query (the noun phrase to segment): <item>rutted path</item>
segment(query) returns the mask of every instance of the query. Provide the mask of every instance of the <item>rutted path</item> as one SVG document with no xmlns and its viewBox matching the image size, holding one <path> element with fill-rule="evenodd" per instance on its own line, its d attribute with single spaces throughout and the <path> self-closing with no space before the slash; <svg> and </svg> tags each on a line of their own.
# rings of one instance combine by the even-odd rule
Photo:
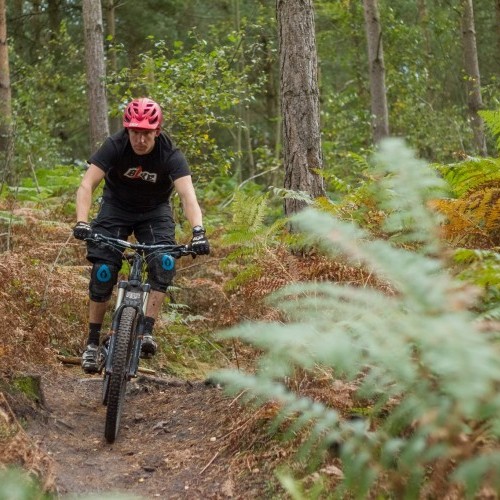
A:
<svg viewBox="0 0 500 500">
<path fill-rule="evenodd" d="M 118 438 L 111 446 L 103 438 L 105 408 L 101 403 L 101 376 L 84 376 L 78 367 L 64 369 L 57 374 L 43 377 L 42 386 L 50 416 L 46 422 L 34 422 L 27 431 L 54 460 L 56 481 L 59 494 L 63 497 L 69 494 L 100 494 L 112 492 L 125 492 L 134 497 L 176 499 L 263 498 L 268 479 L 258 472 L 236 469 L 228 444 L 229 438 L 235 431 L 231 400 L 224 396 L 220 390 L 200 382 L 193 383 L 166 379 L 159 382 L 152 378 L 142 377 L 129 385 Z"/>
</svg>

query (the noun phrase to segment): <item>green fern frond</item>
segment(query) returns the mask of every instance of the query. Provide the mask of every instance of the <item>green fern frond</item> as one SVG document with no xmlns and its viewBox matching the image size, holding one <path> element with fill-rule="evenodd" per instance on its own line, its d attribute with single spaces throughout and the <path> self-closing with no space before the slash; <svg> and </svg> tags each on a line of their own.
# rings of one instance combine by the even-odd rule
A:
<svg viewBox="0 0 500 500">
<path fill-rule="evenodd" d="M 313 206 L 319 210 L 323 212 L 328 213 L 332 215 L 338 215 L 341 210 L 340 204 L 334 203 L 329 198 L 321 196 L 323 197 L 318 197 L 314 199 L 314 203 Z"/>
<path fill-rule="evenodd" d="M 4 223 L 7 224 L 25 224 L 26 222 L 23 216 L 16 215 L 9 211 L 0 211 L 0 224 Z"/>
<path fill-rule="evenodd" d="M 348 193 L 352 190 L 352 186 L 339 177 L 333 173 L 323 169 L 318 169 L 314 171 L 328 183 L 330 189 L 339 193 Z"/>
<path fill-rule="evenodd" d="M 467 249 L 463 248 L 455 251 L 454 259 L 459 265 L 464 265 L 458 276 L 458 278 L 469 283 L 479 286 L 483 289 L 482 301 L 477 308 L 479 310 L 481 319 L 500 319 L 500 253 L 493 250 L 489 250 Z"/>
<path fill-rule="evenodd" d="M 185 304 L 182 304 L 170 302 L 168 306 L 170 308 L 174 310 L 180 311 L 181 310 L 188 310 L 189 308 L 189 306 Z"/>
<path fill-rule="evenodd" d="M 223 242 L 227 245 L 244 245 L 248 247 L 252 247 L 256 245 L 256 239 L 252 238 L 252 234 L 250 230 L 246 229 L 237 229 L 226 232 L 223 237 Z"/>
<path fill-rule="evenodd" d="M 500 253 L 494 250 L 488 250 L 472 249 L 460 248 L 455 251 L 454 258 L 456 262 L 461 262 L 470 263 L 479 261 L 481 262 L 490 261 L 497 262 L 500 271 Z"/>
<path fill-rule="evenodd" d="M 227 229 L 245 230 L 249 234 L 256 233 L 262 229 L 267 208 L 268 208 L 268 193 L 261 195 L 248 195 L 242 191 L 236 191 L 231 207 L 233 218 L 233 226 Z"/>
<path fill-rule="evenodd" d="M 435 165 L 435 167 L 449 185 L 453 193 L 457 197 L 461 197 L 467 193 L 475 190 L 481 186 L 493 183 L 500 185 L 500 159 L 494 158 L 470 158 L 465 161 L 458 163 L 446 165 Z"/>
<path fill-rule="evenodd" d="M 493 111 L 491 110 L 480 110 L 479 114 L 488 128 L 492 134 L 496 139 L 497 150 L 500 151 L 500 110 Z"/>
<path fill-rule="evenodd" d="M 224 288 L 227 291 L 231 291 L 246 283 L 251 280 L 255 279 L 261 276 L 262 272 L 262 268 L 256 264 L 247 264 L 244 269 L 240 272 L 233 278 L 229 280 L 225 283 Z"/>
<path fill-rule="evenodd" d="M 320 403 L 314 402 L 307 398 L 298 398 L 287 390 L 284 386 L 275 382 L 264 376 L 251 376 L 241 373 L 237 373 L 227 370 L 223 370 L 217 373 L 217 378 L 230 390 L 236 390 L 240 387 L 245 387 L 249 389 L 244 396 L 246 403 L 261 404 L 272 399 L 281 405 L 281 410 L 271 430 L 277 430 L 278 426 L 285 422 L 293 415 L 300 415 L 299 420 L 294 423 L 294 431 L 299 432 L 309 427 L 313 439 L 319 441 L 323 436 L 325 430 L 331 431 L 343 425 L 337 412 Z"/>
<path fill-rule="evenodd" d="M 265 225 L 265 220 L 268 214 L 269 206 L 269 193 L 251 196 L 238 192 L 235 196 L 233 203 L 231 207 L 233 214 L 233 224 L 226 227 L 226 231 L 223 237 L 223 242 L 229 245 L 243 245 L 251 247 L 259 247 L 271 242 L 280 231 L 286 226 L 287 222 L 285 218 L 278 219 L 270 225 Z"/>
<path fill-rule="evenodd" d="M 57 203 L 60 197 L 65 194 L 72 194 L 76 189 L 81 180 L 82 169 L 74 166 L 65 165 L 48 168 L 38 168 L 34 175 L 37 177 L 26 177 L 22 179 L 19 186 L 8 186 L 5 195 L 9 193 L 16 196 L 18 200 L 42 203 Z"/>
<path fill-rule="evenodd" d="M 265 233 L 268 235 L 275 234 L 284 229 L 287 225 L 289 221 L 285 218 L 284 217 L 276 220 L 266 229 Z"/>
<path fill-rule="evenodd" d="M 221 262 L 221 267 L 224 269 L 228 269 L 231 264 L 236 262 L 240 263 L 243 259 L 245 261 L 250 260 L 257 255 L 260 249 L 250 246 L 242 246 L 244 245 L 235 247 Z"/>
<path fill-rule="evenodd" d="M 231 247 L 229 253 L 221 262 L 221 267 L 236 274 L 227 284 L 226 289 L 232 290 L 252 279 L 259 277 L 262 270 L 255 263 L 256 259 L 267 249 L 276 247 L 280 243 L 281 234 L 287 223 L 286 218 L 278 219 L 270 225 L 265 225 L 265 220 L 268 215 L 269 207 L 269 192 L 264 194 L 250 196 L 242 192 L 236 192 L 231 208 L 233 213 L 233 223 L 226 227 L 226 231 L 222 239 L 223 243 Z"/>
<path fill-rule="evenodd" d="M 308 205 L 310 205 L 314 202 L 310 194 L 304 191 L 293 190 L 271 186 L 270 189 L 273 194 L 278 197 L 285 199 L 289 199 L 303 202 Z"/>
<path fill-rule="evenodd" d="M 360 171 L 368 170 L 370 167 L 367 157 L 354 152 L 350 152 L 347 154 L 347 158 L 352 159 L 356 166 L 356 170 Z"/>
<path fill-rule="evenodd" d="M 376 199 L 374 198 L 373 187 L 374 179 L 367 179 L 362 182 L 354 189 L 343 198 L 341 203 L 344 207 L 351 206 L 370 205 L 375 205 Z"/>
</svg>

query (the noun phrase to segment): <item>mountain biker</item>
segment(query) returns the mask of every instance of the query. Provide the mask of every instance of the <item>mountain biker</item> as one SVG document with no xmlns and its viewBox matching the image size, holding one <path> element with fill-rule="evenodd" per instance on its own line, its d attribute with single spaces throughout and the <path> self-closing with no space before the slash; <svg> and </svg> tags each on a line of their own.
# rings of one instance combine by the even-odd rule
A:
<svg viewBox="0 0 500 500">
<path fill-rule="evenodd" d="M 199 255 L 209 254 L 210 248 L 202 222 L 202 214 L 193 185 L 190 170 L 183 154 L 161 129 L 162 119 L 162 110 L 156 102 L 148 98 L 137 98 L 128 103 L 123 116 L 123 130 L 107 138 L 102 145 L 88 160 L 89 166 L 84 175 L 76 195 L 76 224 L 73 229 L 74 237 L 81 240 L 88 238 L 93 231 L 125 240 L 133 233 L 138 242 L 146 244 L 175 244 L 175 225 L 169 200 L 174 188 L 180 197 L 184 214 L 192 228 L 191 248 Z M 86 348 L 82 356 L 82 368 L 87 373 L 98 372 L 97 356 L 101 329 L 106 309 L 122 264 L 120 253 L 87 240 L 87 259 L 93 264 L 89 284 L 89 330 Z M 145 325 L 141 356 L 147 358 L 156 354 L 157 346 L 152 334 L 153 327 L 161 308 L 167 288 L 171 283 L 176 271 L 163 268 L 161 257 L 147 259 L 148 281 L 152 287 L 145 316 Z M 104 188 L 102 200 L 97 217 L 89 225 L 89 214 L 92 201 L 92 193 L 104 179 Z"/>
</svg>

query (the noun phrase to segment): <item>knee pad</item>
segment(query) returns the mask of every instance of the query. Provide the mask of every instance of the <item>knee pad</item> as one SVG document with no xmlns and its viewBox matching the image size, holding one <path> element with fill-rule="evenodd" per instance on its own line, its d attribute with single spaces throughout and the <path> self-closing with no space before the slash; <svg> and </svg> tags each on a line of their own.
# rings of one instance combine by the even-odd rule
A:
<svg viewBox="0 0 500 500">
<path fill-rule="evenodd" d="M 108 263 L 98 262 L 93 264 L 89 286 L 89 295 L 91 300 L 95 302 L 106 302 L 111 297 L 114 285 L 116 284 L 119 270 L 118 266 Z"/>
<path fill-rule="evenodd" d="M 168 254 L 152 255 L 148 259 L 148 282 L 151 286 L 152 290 L 159 291 L 165 293 L 167 290 L 168 286 L 170 286 L 175 275 L 175 259 Z"/>
</svg>

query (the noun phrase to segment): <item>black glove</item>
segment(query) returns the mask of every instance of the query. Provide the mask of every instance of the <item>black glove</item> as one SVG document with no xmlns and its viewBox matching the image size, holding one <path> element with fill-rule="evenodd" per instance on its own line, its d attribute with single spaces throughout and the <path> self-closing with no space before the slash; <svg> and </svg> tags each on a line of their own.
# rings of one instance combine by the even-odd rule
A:
<svg viewBox="0 0 500 500">
<path fill-rule="evenodd" d="M 73 234 L 75 238 L 80 240 L 84 240 L 89 237 L 90 237 L 91 233 L 91 229 L 90 225 L 86 222 L 79 221 L 73 228 Z"/>
<path fill-rule="evenodd" d="M 191 241 L 191 245 L 192 249 L 196 254 L 201 255 L 208 255 L 210 252 L 210 246 L 208 240 L 205 235 L 205 231 L 203 227 L 199 226 L 195 226 L 193 229 L 193 236 Z"/>
</svg>

